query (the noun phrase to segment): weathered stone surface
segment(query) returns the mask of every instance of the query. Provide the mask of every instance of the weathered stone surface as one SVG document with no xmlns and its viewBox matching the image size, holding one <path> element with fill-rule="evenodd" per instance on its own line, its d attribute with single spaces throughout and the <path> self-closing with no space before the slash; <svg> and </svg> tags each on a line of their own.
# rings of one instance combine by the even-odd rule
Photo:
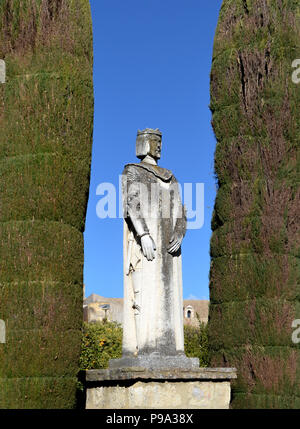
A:
<svg viewBox="0 0 300 429">
<path fill-rule="evenodd" d="M 114 368 L 123 368 L 134 367 L 143 369 L 148 368 L 149 370 L 156 369 L 164 369 L 171 368 L 184 369 L 188 369 L 199 368 L 199 358 L 189 358 L 184 355 L 172 356 L 160 356 L 162 355 L 155 356 L 151 355 L 145 355 L 134 357 L 123 357 L 120 359 L 111 359 L 109 362 L 109 367 L 113 369 Z"/>
<path fill-rule="evenodd" d="M 138 365 L 160 367 L 156 358 L 151 363 L 145 360 L 143 356 L 156 354 L 167 357 L 162 365 L 174 367 L 175 359 L 180 367 L 184 366 L 183 359 L 177 359 L 178 354 L 184 354 L 183 315 L 181 251 L 181 244 L 186 231 L 186 223 L 185 212 L 182 204 L 178 182 L 171 171 L 156 165 L 161 156 L 162 136 L 161 131 L 148 128 L 142 131 L 138 131 L 136 145 L 136 154 L 141 163 L 130 163 L 125 166 L 122 176 L 122 186 L 124 217 L 124 287 L 123 358 L 141 356 L 143 363 Z M 112 363 L 113 366 L 128 366 L 127 361 L 123 359 Z M 190 368 L 192 364 L 187 359 L 185 362 Z M 173 355 L 173 359 L 167 358 Z"/>
<path fill-rule="evenodd" d="M 172 381 L 160 382 L 156 381 L 146 382 L 138 381 L 129 387 L 117 386 L 99 387 L 87 390 L 86 409 L 190 409 L 228 409 L 230 402 L 230 381 L 221 381 L 217 382 L 211 381 L 199 381 L 177 382 Z"/>
<path fill-rule="evenodd" d="M 236 368 L 202 368 L 181 370 L 177 369 L 154 370 L 134 367 L 102 370 L 90 370 L 86 371 L 87 392 L 86 409 L 136 409 L 140 408 L 151 409 L 225 409 L 229 408 L 230 398 L 230 380 L 236 378 Z"/>
<path fill-rule="evenodd" d="M 145 379 L 152 380 L 181 380 L 185 379 L 194 380 L 229 380 L 237 378 L 237 373 L 235 368 L 209 368 L 185 369 L 187 370 L 177 369 L 153 370 L 146 368 L 133 367 L 129 368 L 107 369 L 95 369 L 86 371 L 86 382 L 97 382 L 108 381 Z"/>
</svg>

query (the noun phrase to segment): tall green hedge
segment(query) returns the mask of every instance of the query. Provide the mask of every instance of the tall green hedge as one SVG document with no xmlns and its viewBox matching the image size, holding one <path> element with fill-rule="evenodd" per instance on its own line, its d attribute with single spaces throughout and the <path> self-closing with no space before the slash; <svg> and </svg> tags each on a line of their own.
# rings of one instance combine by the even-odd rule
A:
<svg viewBox="0 0 300 429">
<path fill-rule="evenodd" d="M 0 86 L 0 315 L 6 324 L 6 344 L 0 344 L 0 408 L 71 408 L 76 406 L 76 390 L 81 341 L 83 285 L 83 236 L 89 183 L 93 120 L 93 89 L 92 74 L 93 52 L 91 15 L 89 0 L 0 0 L 0 58 L 6 61 L 6 83 Z"/>
<path fill-rule="evenodd" d="M 212 222 L 210 292 L 209 340 L 212 365 L 238 367 L 238 379 L 233 384 L 233 408 L 300 408 L 300 346 L 292 342 L 292 321 L 300 318 L 300 272 L 299 268 L 300 244 L 299 226 L 300 216 L 299 160 L 300 124 L 300 85 L 292 82 L 292 62 L 300 56 L 300 0 L 223 0 L 215 37 L 211 75 L 211 108 L 213 116 L 212 122 L 217 142 L 215 157 L 215 169 L 218 182 L 218 189 Z"/>
</svg>

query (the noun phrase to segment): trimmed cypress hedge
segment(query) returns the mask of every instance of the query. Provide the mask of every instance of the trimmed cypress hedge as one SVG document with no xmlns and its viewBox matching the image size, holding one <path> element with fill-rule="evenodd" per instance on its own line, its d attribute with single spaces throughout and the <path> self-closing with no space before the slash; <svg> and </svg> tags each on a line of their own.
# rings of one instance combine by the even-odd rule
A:
<svg viewBox="0 0 300 429">
<path fill-rule="evenodd" d="M 74 398 L 76 398 L 77 382 L 77 377 L 44 377 L 36 377 L 8 378 L 0 379 L 0 398 L 1 408 L 5 408 L 8 409 L 16 406 L 20 409 L 59 409 L 74 408 Z"/>
<path fill-rule="evenodd" d="M 80 353 L 80 342 L 78 345 L 78 330 L 57 330 L 47 327 L 41 330 L 29 329 L 12 330 L 8 324 L 7 345 L 3 347 L 1 354 L 1 366 L 0 377 L 18 378 L 29 377 L 74 377 L 78 371 L 78 356 Z M 15 356 L 22 356 L 22 359 L 15 359 Z"/>
<path fill-rule="evenodd" d="M 246 344 L 266 346 L 285 346 L 289 347 L 293 346 L 291 339 L 291 330 L 292 322 L 300 309 L 300 305 L 299 301 L 293 301 L 277 298 L 269 298 L 263 297 L 237 301 L 232 301 L 214 305 L 210 313 L 211 317 L 210 327 L 212 332 L 224 331 L 222 337 L 215 336 L 211 339 L 210 346 L 212 349 L 217 350 L 222 347 L 232 347 Z M 231 328 L 235 323 L 235 329 Z"/>
<path fill-rule="evenodd" d="M 29 280 L 45 280 L 78 283 L 82 285 L 83 255 L 83 238 L 81 232 L 70 226 L 57 222 L 34 220 L 28 221 L 13 221 L 0 224 L 0 282 L 9 282 Z"/>
<path fill-rule="evenodd" d="M 72 283 L 43 280 L 45 281 L 16 281 L 12 283 L 7 283 L 1 282 L 0 287 L 0 294 L 1 298 L 0 305 L 0 313 L 2 318 L 11 331 L 30 330 L 41 330 L 46 328 L 60 332 L 62 330 L 68 331 L 80 329 L 82 326 L 81 312 L 77 310 L 82 303 L 82 286 L 80 282 L 76 284 Z"/>
<path fill-rule="evenodd" d="M 58 153 L 42 153 L 31 155 L 31 154 L 8 158 L 0 162 L 0 181 L 5 184 L 1 196 L 0 222 L 16 220 L 39 219 L 62 222 L 72 226 L 81 231 L 84 229 L 84 224 L 86 208 L 86 194 L 80 191 L 89 187 L 90 159 L 86 156 L 62 155 Z"/>
<path fill-rule="evenodd" d="M 232 403 L 232 407 L 239 409 L 251 409 L 255 408 L 264 409 L 272 408 L 279 409 L 300 409 L 300 397 L 294 396 L 296 395 L 291 396 L 285 395 L 286 396 L 274 395 L 256 394 L 252 394 L 236 393 L 235 397 Z"/>
<path fill-rule="evenodd" d="M 5 85 L 4 101 L 5 105 L 4 118 L 7 125 L 0 130 L 0 159 L 27 154 L 54 153 L 87 157 L 90 157 L 90 143 L 92 131 L 92 116 L 86 112 L 93 111 L 92 83 L 89 76 L 81 75 L 79 70 L 72 70 L 68 73 L 57 70 L 58 71 L 33 73 L 28 75 L 10 77 Z M 10 62 L 7 60 L 7 68 L 10 72 Z"/>
<path fill-rule="evenodd" d="M 6 83 L 0 86 L 0 264 L 0 318 L 6 323 L 6 344 L 0 345 L 0 408 L 72 408 L 76 406 L 76 394 L 82 330 L 83 266 L 83 235 L 88 194 L 93 126 L 93 87 L 92 76 L 93 54 L 91 15 L 89 0 L 2 0 L 0 4 L 0 58 L 5 60 L 7 73 Z"/>
<path fill-rule="evenodd" d="M 299 259 L 285 255 L 274 255 L 271 257 L 267 255 L 261 255 L 254 253 L 216 257 L 212 258 L 212 263 L 210 275 L 210 299 L 214 304 L 218 304 L 232 301 L 240 301 L 262 297 L 269 298 L 280 298 L 290 300 L 300 300 L 300 263 Z"/>
<path fill-rule="evenodd" d="M 297 379 L 299 375 L 297 368 L 300 362 L 300 349 L 286 346 L 270 346 L 244 345 L 246 346 L 227 347 L 216 352 L 212 362 L 214 364 L 222 359 L 224 361 L 230 362 L 234 359 L 239 368 L 239 375 L 234 385 L 234 390 L 233 401 L 238 394 L 244 394 L 245 402 L 242 408 L 247 408 L 247 398 L 252 395 L 273 396 L 281 396 L 283 401 L 284 396 L 291 396 L 300 397 L 299 384 Z M 255 379 L 252 377 L 255 373 Z M 276 403 L 273 407 L 276 408 Z"/>
<path fill-rule="evenodd" d="M 213 116 L 212 123 L 217 141 L 215 156 L 215 170 L 218 181 L 218 189 L 212 222 L 210 288 L 209 342 L 212 366 L 237 366 L 239 379 L 233 383 L 233 408 L 298 408 L 300 403 L 300 347 L 292 342 L 292 320 L 300 318 L 300 237 L 299 230 L 300 212 L 299 142 L 300 130 L 300 88 L 292 80 L 292 62 L 300 56 L 300 5 L 298 0 L 223 0 L 215 37 L 211 78 L 211 109 Z"/>
</svg>

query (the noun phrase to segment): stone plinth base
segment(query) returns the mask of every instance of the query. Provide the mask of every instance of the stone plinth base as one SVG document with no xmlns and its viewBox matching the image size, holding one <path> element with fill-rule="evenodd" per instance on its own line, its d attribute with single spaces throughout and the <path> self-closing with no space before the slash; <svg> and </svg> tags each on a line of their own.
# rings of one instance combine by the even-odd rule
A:
<svg viewBox="0 0 300 429">
<path fill-rule="evenodd" d="M 111 359 L 109 362 L 109 369 L 128 368 L 140 368 L 143 372 L 146 367 L 149 370 L 177 369 L 181 368 L 185 370 L 199 369 L 199 358 L 187 358 L 184 354 L 172 356 L 166 356 L 156 355 L 154 353 L 149 355 L 143 355 L 136 357 L 123 357 L 119 359 Z"/>
<path fill-rule="evenodd" d="M 86 372 L 87 392 L 86 409 L 228 409 L 230 402 L 230 380 L 236 378 L 236 370 L 231 368 L 209 368 L 187 369 L 152 370 L 137 368 L 122 369 L 90 370 Z"/>
</svg>

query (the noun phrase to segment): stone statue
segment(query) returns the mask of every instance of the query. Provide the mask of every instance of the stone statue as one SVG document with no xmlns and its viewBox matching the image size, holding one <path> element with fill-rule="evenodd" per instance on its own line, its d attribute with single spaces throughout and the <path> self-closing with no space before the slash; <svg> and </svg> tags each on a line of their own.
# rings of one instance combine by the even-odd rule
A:
<svg viewBox="0 0 300 429">
<path fill-rule="evenodd" d="M 123 334 L 123 358 L 110 361 L 110 367 L 138 366 L 158 368 L 167 367 L 192 367 L 199 366 L 198 359 L 188 359 L 184 353 L 181 246 L 186 230 L 186 216 L 181 200 L 179 186 L 172 172 L 156 165 L 161 156 L 162 136 L 160 130 L 146 129 L 137 133 L 136 155 L 142 162 L 134 164 L 126 164 L 122 177 L 124 216 L 124 311 Z"/>
</svg>

